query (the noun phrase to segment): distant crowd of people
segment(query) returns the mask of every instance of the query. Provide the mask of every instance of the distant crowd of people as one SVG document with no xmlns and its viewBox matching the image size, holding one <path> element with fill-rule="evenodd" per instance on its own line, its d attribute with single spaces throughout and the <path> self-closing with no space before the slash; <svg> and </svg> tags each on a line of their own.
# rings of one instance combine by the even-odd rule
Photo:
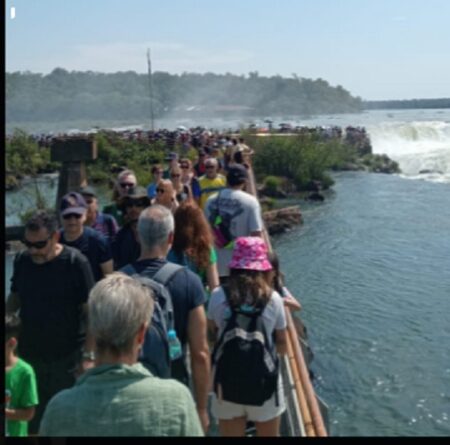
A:
<svg viewBox="0 0 450 445">
<path fill-rule="evenodd" d="M 238 144 L 234 135 L 240 133 L 240 130 L 231 130 L 221 131 L 199 127 L 188 128 L 180 127 L 176 130 L 160 129 L 152 131 L 138 129 L 117 131 L 109 130 L 102 130 L 106 135 L 111 134 L 119 137 L 124 140 L 152 144 L 158 142 L 162 142 L 169 152 L 179 148 L 182 152 L 187 153 L 189 149 L 194 148 L 198 150 L 203 149 L 208 155 L 215 150 L 230 152 Z M 248 132 L 253 133 L 293 134 L 306 135 L 325 141 L 332 140 L 339 140 L 370 151 L 371 144 L 369 136 L 364 127 L 358 127 L 348 126 L 344 128 L 337 126 L 331 126 L 327 127 L 321 126 L 310 127 L 304 126 L 294 126 L 290 124 L 280 124 L 278 128 L 273 128 L 270 122 L 268 127 L 259 128 L 255 125 L 249 125 Z M 50 147 L 54 138 L 66 136 L 65 134 L 34 134 L 30 137 L 41 147 Z"/>
<path fill-rule="evenodd" d="M 286 352 L 286 322 L 284 306 L 299 311 L 300 305 L 285 287 L 276 255 L 269 251 L 263 239 L 263 223 L 259 201 L 247 191 L 252 152 L 243 139 L 224 138 L 226 142 L 202 141 L 198 148 L 198 158 L 194 163 L 174 151 L 168 154 L 165 165 L 153 165 L 151 184 L 139 184 L 133 171 L 125 168 L 115 177 L 112 202 L 100 209 L 96 190 L 89 186 L 68 192 L 61 200 L 58 214 L 38 209 L 26 222 L 23 242 L 26 248 L 15 256 L 5 319 L 5 419 L 6 435 L 77 436 L 201 436 L 209 432 L 211 412 L 218 421 L 220 434 L 226 436 L 244 436 L 249 421 L 254 423 L 258 436 L 279 435 L 280 417 L 286 408 L 278 356 Z"/>
</svg>

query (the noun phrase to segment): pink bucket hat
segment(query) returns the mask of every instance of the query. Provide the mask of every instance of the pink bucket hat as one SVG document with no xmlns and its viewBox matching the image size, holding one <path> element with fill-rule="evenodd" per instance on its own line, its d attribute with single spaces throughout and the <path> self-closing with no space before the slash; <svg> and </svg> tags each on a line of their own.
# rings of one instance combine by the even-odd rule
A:
<svg viewBox="0 0 450 445">
<path fill-rule="evenodd" d="M 272 269 L 272 266 L 268 259 L 267 252 L 268 254 L 268 249 L 263 239 L 259 237 L 238 237 L 235 242 L 232 259 L 229 265 L 229 269 L 242 269 L 260 271 L 267 271 Z"/>
</svg>

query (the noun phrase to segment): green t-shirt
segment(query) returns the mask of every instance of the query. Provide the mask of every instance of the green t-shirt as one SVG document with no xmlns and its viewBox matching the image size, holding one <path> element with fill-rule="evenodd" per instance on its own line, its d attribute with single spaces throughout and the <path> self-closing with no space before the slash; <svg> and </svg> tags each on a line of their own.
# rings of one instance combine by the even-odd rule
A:
<svg viewBox="0 0 450 445">
<path fill-rule="evenodd" d="M 32 367 L 26 362 L 19 358 L 15 366 L 5 374 L 5 389 L 10 391 L 10 397 L 9 408 L 22 409 L 32 407 L 38 404 L 38 398 L 35 373 Z M 21 421 L 7 420 L 7 431 L 9 436 L 28 436 L 28 421 Z"/>
</svg>

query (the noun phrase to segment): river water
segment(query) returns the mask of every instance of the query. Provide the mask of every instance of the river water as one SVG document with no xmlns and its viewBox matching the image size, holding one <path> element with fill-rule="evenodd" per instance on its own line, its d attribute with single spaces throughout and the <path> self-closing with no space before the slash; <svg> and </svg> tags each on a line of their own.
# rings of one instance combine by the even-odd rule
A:
<svg viewBox="0 0 450 445">
<path fill-rule="evenodd" d="M 403 175 L 387 175 L 356 172 L 335 174 L 336 183 L 323 204 L 300 203 L 305 223 L 287 234 L 275 238 L 272 243 L 279 254 L 288 287 L 303 302 L 302 318 L 308 328 L 310 343 L 315 355 L 312 366 L 317 391 L 330 407 L 330 434 L 338 436 L 449 436 L 450 430 L 450 110 L 369 111 L 360 115 L 323 116 L 307 121 L 291 119 L 294 124 L 315 125 L 366 126 L 375 152 L 387 154 L 400 163 Z M 14 224 L 20 200 L 17 194 L 6 194 L 7 224 Z M 11 272 L 11 257 L 6 255 L 6 292 Z M 45 195 L 51 200 L 55 200 L 50 188 Z"/>
</svg>

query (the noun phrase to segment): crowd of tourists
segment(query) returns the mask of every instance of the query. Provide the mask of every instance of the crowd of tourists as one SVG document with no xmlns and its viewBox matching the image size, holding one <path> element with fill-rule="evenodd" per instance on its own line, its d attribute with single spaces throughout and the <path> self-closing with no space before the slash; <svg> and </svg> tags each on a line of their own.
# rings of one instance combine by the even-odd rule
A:
<svg viewBox="0 0 450 445">
<path fill-rule="evenodd" d="M 120 130 L 102 130 L 103 133 L 113 135 L 127 141 L 133 141 L 145 144 L 153 144 L 160 141 L 169 152 L 178 148 L 185 153 L 191 148 L 202 149 L 208 154 L 215 150 L 231 152 L 240 142 L 233 136 L 241 132 L 239 130 L 228 129 L 222 131 L 200 127 L 187 128 L 182 126 L 174 130 L 165 129 L 151 130 L 134 129 Z M 250 133 L 265 133 L 269 132 L 273 134 L 296 134 L 311 137 L 323 141 L 336 140 L 345 142 L 358 147 L 364 147 L 370 151 L 371 144 L 369 136 L 364 127 L 317 126 L 313 127 L 303 126 L 294 126 L 290 124 L 279 124 L 279 128 L 274 128 L 270 123 L 268 128 L 258 128 L 254 123 L 246 130 Z M 69 136 L 64 134 L 46 134 L 42 133 L 30 135 L 32 139 L 41 147 L 50 147 L 54 139 Z M 6 136 L 7 140 L 12 136 Z M 95 128 L 95 132 L 100 131 Z"/>
<path fill-rule="evenodd" d="M 243 139 L 231 139 L 205 150 L 204 140 L 198 147 L 198 158 L 195 163 L 173 151 L 166 157 L 166 165 L 153 165 L 151 184 L 139 184 L 133 170 L 124 169 L 116 176 L 111 203 L 100 209 L 96 190 L 88 185 L 62 196 L 57 213 L 38 209 L 26 222 L 23 242 L 26 248 L 15 256 L 5 319 L 5 433 L 10 436 L 200 436 L 210 433 L 210 413 L 218 422 L 220 436 L 244 436 L 251 421 L 260 437 L 279 435 L 281 413 L 286 409 L 278 357 L 286 352 L 286 322 L 284 305 L 296 311 L 301 307 L 284 286 L 276 255 L 269 251 L 263 239 L 263 223 L 259 201 L 247 191 L 252 152 Z"/>
</svg>

